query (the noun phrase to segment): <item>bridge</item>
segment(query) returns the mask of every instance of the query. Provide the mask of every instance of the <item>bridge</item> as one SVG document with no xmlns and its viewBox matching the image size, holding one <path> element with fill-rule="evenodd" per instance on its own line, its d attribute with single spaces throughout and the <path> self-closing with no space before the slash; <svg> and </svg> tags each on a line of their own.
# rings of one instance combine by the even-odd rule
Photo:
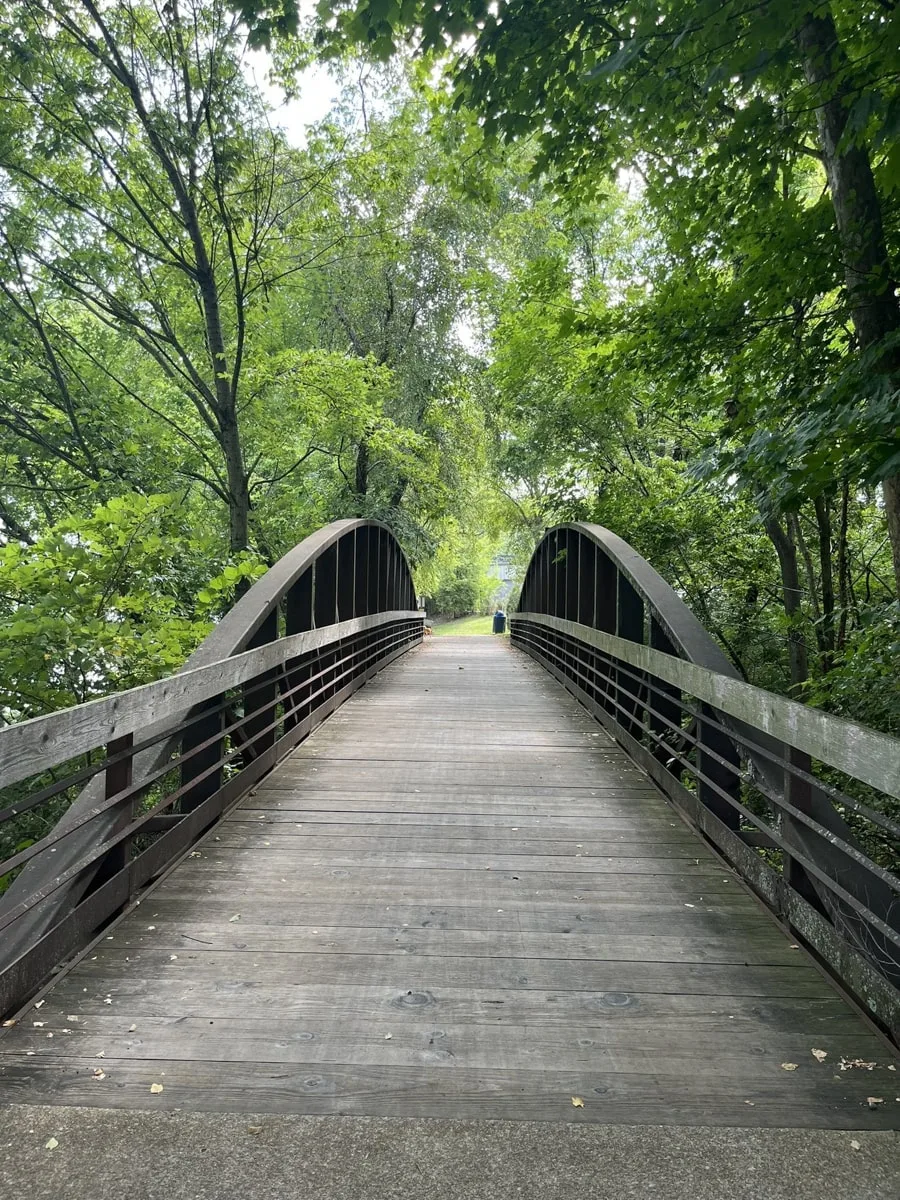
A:
<svg viewBox="0 0 900 1200">
<path fill-rule="evenodd" d="M 900 797 L 900 741 L 747 685 L 676 594 L 627 543 L 595 525 L 565 525 L 547 532 L 530 562 L 508 638 L 427 638 L 404 553 L 386 526 L 357 519 L 330 524 L 289 552 L 234 607 L 173 677 L 0 730 L 0 832 L 29 812 L 60 814 L 47 836 L 11 847 L 0 873 L 11 881 L 0 901 L 0 1071 L 6 1172 L 38 1196 L 220 1196 L 240 1188 L 254 1196 L 615 1196 L 894 1197 L 899 1194 L 900 913 L 895 872 L 898 826 L 885 799 Z"/>
</svg>

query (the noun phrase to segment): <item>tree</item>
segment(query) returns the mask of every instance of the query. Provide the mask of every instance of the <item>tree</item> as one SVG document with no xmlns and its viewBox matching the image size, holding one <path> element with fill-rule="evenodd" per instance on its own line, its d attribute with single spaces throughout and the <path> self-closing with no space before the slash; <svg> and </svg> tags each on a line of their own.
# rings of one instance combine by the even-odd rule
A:
<svg viewBox="0 0 900 1200">
<path fill-rule="evenodd" d="M 830 273 L 853 329 L 839 418 L 846 416 L 848 390 L 853 391 L 858 419 L 849 433 L 839 420 L 832 439 L 827 417 L 836 395 L 829 389 L 819 399 L 823 444 L 833 474 L 846 475 L 844 456 L 849 448 L 871 480 L 882 480 L 896 585 L 900 590 L 900 488 L 897 414 L 900 312 L 894 287 L 900 166 L 898 58 L 900 12 L 873 0 L 787 5 L 768 0 L 748 8 L 712 0 L 605 5 L 601 14 L 591 3 L 559 5 L 549 0 L 515 0 L 492 7 L 483 0 L 450 0 L 438 7 L 426 4 L 323 6 L 321 40 L 365 42 L 380 56 L 391 54 L 401 30 L 414 30 L 422 48 L 445 51 L 445 40 L 468 35 L 475 41 L 456 61 L 459 95 L 483 113 L 487 130 L 513 139 L 533 130 L 539 148 L 535 170 L 553 169 L 565 188 L 596 188 L 598 180 L 624 165 L 642 172 L 649 200 L 661 209 L 677 203 L 682 229 L 697 247 L 715 245 L 722 231 L 734 227 L 767 189 L 790 187 L 793 175 L 807 161 L 824 165 L 831 207 Z M 717 190 L 719 203 L 708 204 L 710 190 Z"/>
<path fill-rule="evenodd" d="M 112 391 L 148 408 L 182 440 L 183 473 L 198 478 L 227 505 L 231 551 L 249 546 L 252 480 L 242 428 L 245 376 L 271 288 L 306 265 L 308 246 L 285 243 L 286 227 L 317 183 L 268 127 L 265 112 L 242 76 L 240 19 L 218 0 L 177 0 L 158 11 L 152 4 L 18 0 L 2 10 L 3 127 L 0 131 L 0 202 L 7 223 L 0 248 L 3 299 L 24 333 L 19 351 L 40 378 L 55 423 L 68 426 L 62 445 L 47 433 L 45 416 L 6 402 L 4 421 L 21 439 L 54 451 L 96 481 L 109 471 L 81 436 L 80 370 L 91 355 L 98 325 L 128 341 L 133 354 L 92 356 Z M 162 403 L 132 385 L 135 350 L 155 366 Z"/>
</svg>

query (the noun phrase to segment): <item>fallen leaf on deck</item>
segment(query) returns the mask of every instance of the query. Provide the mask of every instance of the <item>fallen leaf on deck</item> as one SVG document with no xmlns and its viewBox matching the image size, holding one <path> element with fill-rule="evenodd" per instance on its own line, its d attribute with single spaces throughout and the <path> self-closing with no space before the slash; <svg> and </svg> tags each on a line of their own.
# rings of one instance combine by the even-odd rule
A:
<svg viewBox="0 0 900 1200">
<path fill-rule="evenodd" d="M 798 1064 L 789 1062 L 785 1062 L 781 1064 L 781 1068 L 786 1071 L 792 1072 L 798 1069 Z"/>
<path fill-rule="evenodd" d="M 884 1103 L 883 1098 L 870 1096 L 866 1098 L 869 1109 L 875 1109 Z"/>
<path fill-rule="evenodd" d="M 14 1019 L 8 1019 L 3 1022 L 2 1025 L 3 1028 L 9 1028 L 15 1026 L 18 1022 Z"/>
<path fill-rule="evenodd" d="M 92 1074 L 92 1078 L 96 1080 L 102 1080 L 106 1078 L 106 1074 L 100 1066 L 94 1070 Z"/>
<path fill-rule="evenodd" d="M 51 1136 L 45 1144 L 46 1149 L 52 1150 L 58 1147 L 59 1143 L 56 1138 Z"/>
<path fill-rule="evenodd" d="M 39 1001 L 34 1004 L 35 1009 L 39 1009 L 47 1002 L 43 999 Z"/>
<path fill-rule="evenodd" d="M 137 1028 L 136 1024 L 133 1024 L 129 1027 L 128 1032 L 135 1032 Z"/>
<path fill-rule="evenodd" d="M 813 1048 L 811 1051 L 812 1055 L 820 1062 L 823 1062 L 827 1056 L 827 1052 L 823 1050 Z"/>
<path fill-rule="evenodd" d="M 571 1100 L 572 1106 L 578 1108 L 584 1108 L 584 1102 L 582 1098 L 577 1096 L 573 1096 Z"/>
<path fill-rule="evenodd" d="M 236 913 L 229 919 L 229 923 L 233 923 L 238 922 L 241 918 L 241 913 Z"/>
<path fill-rule="evenodd" d="M 100 1058 L 105 1058 L 105 1051 L 101 1051 L 96 1054 L 95 1057 Z"/>
<path fill-rule="evenodd" d="M 841 1058 L 839 1064 L 841 1072 L 851 1069 L 865 1069 L 870 1071 L 876 1069 L 877 1063 L 873 1061 L 867 1061 L 860 1059 L 849 1060 L 845 1058 Z"/>
<path fill-rule="evenodd" d="M 163 1092 L 164 1088 L 163 1084 L 157 1083 L 153 1083 L 150 1087 L 151 1094 L 159 1094 Z"/>
<path fill-rule="evenodd" d="M 45 1023 L 44 1021 L 33 1021 L 33 1028 L 40 1028 L 44 1027 Z"/>
<path fill-rule="evenodd" d="M 252 1135 L 258 1135 L 262 1133 L 262 1126 L 247 1126 L 247 1132 Z"/>
<path fill-rule="evenodd" d="M 388 1033 L 384 1035 L 384 1040 L 391 1040 L 392 1038 L 392 1033 Z"/>
<path fill-rule="evenodd" d="M 860 1143 L 855 1139 L 851 1139 L 850 1144 L 851 1148 L 855 1151 L 860 1151 L 861 1147 Z"/>
</svg>

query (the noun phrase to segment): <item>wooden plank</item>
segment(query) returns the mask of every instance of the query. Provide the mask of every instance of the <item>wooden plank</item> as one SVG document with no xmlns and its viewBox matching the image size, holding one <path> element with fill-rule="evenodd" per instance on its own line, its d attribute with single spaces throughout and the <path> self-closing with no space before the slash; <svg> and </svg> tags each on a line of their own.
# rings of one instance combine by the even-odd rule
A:
<svg viewBox="0 0 900 1200">
<path fill-rule="evenodd" d="M 524 839 L 510 832 L 503 837 L 484 829 L 481 837 L 435 837 L 429 832 L 417 832 L 421 827 L 401 828 L 401 832 L 388 833 L 385 826 L 373 821 L 371 833 L 340 834 L 294 826 L 284 828 L 260 821 L 243 826 L 222 829 L 219 846 L 262 850 L 277 849 L 293 857 L 299 852 L 355 856 L 361 851 L 368 855 L 415 854 L 416 848 L 441 844 L 451 856 L 483 855 L 495 860 L 498 855 L 526 857 L 530 859 L 552 857 L 578 864 L 583 860 L 619 858 L 660 858 L 697 863 L 698 847 L 683 838 L 674 842 L 666 842 L 655 836 L 649 840 L 636 842 L 619 835 L 607 839 L 561 840 Z"/>
<path fill-rule="evenodd" d="M 843 1039 L 859 1035 L 863 1026 L 839 996 L 824 989 L 821 997 L 748 997 L 716 994 L 620 993 L 448 987 L 428 994 L 359 982 L 343 985 L 297 982 L 260 986 L 252 982 L 221 979 L 201 980 L 182 975 L 161 975 L 150 990 L 145 979 L 124 975 L 115 981 L 112 993 L 94 983 L 85 990 L 79 978 L 67 977 L 54 989 L 41 1012 L 45 1021 L 56 1021 L 60 1028 L 95 1027 L 94 1018 L 103 1018 L 105 1028 L 126 1032 L 135 1021 L 166 1014 L 207 1019 L 257 1020 L 294 1019 L 304 1027 L 310 1019 L 338 1025 L 354 1021 L 361 1012 L 371 1021 L 387 1021 L 395 1027 L 428 1019 L 439 1027 L 472 1023 L 530 1029 L 560 1026 L 569 1030 L 635 1030 L 634 1039 L 644 1045 L 644 1035 L 690 1037 L 696 1045 L 704 1043 L 707 1032 L 730 1034 L 747 1042 L 763 1043 L 796 1036 L 812 1038 L 814 1048 L 826 1037 Z M 105 1004 L 114 995 L 115 1007 Z"/>
<path fill-rule="evenodd" d="M 259 894 L 244 898 L 240 908 L 243 921 L 265 925 L 298 925 L 320 929 L 327 927 L 363 929 L 392 927 L 449 930 L 485 930 L 566 935 L 614 932 L 620 936 L 669 936 L 680 934 L 691 936 L 731 937 L 737 943 L 743 932 L 773 942 L 769 923 L 747 896 L 717 897 L 719 903 L 697 905 L 606 902 L 601 909 L 576 903 L 519 904 L 509 908 L 460 903 L 441 907 L 397 902 L 395 895 L 380 903 L 331 902 L 320 899 L 303 900 L 295 897 L 277 902 Z M 175 878 L 155 894 L 150 911 L 162 930 L 169 921 L 184 931 L 185 923 L 201 919 L 221 923 L 230 922 L 235 912 L 234 897 L 226 892 L 184 886 Z"/>
<path fill-rule="evenodd" d="M 594 933 L 584 932 L 576 925 L 561 933 L 482 930 L 452 930 L 431 926 L 340 926 L 329 923 L 314 927 L 293 923 L 291 911 L 285 906 L 284 923 L 276 925 L 255 921 L 253 913 L 240 912 L 240 921 L 180 920 L 149 929 L 115 936 L 115 949 L 129 952 L 129 959 L 137 960 L 137 952 L 195 952 L 199 945 L 214 951 L 242 951 L 255 957 L 259 954 L 361 953 L 451 957 L 499 958 L 548 961 L 552 959 L 660 963 L 694 963 L 793 966 L 798 957 L 786 941 L 773 940 L 767 929 L 741 927 L 740 938 L 679 931 L 678 935 Z"/>
<path fill-rule="evenodd" d="M 426 991 L 452 986 L 618 992 L 626 993 L 635 991 L 694 994 L 819 997 L 825 985 L 819 973 L 809 965 L 770 966 L 582 960 L 564 958 L 532 959 L 422 956 L 399 949 L 391 954 L 345 953 L 324 949 L 318 953 L 255 953 L 248 940 L 247 952 L 206 949 L 195 953 L 158 950 L 121 951 L 105 947 L 97 958 L 86 959 L 79 968 L 83 984 L 101 980 L 113 996 L 115 979 L 124 973 L 152 981 L 161 973 L 184 974 L 195 980 L 218 978 L 256 980 L 266 985 L 295 981 L 345 984 L 364 977 L 371 984 L 392 985 L 399 990 Z"/>
<path fill-rule="evenodd" d="M 883 1105 L 871 1110 L 864 1099 L 867 1083 L 846 1072 L 842 1078 L 785 1072 L 767 1082 L 752 1081 L 735 1087 L 732 1079 L 720 1073 L 697 1071 L 680 1076 L 617 1074 L 587 1067 L 579 1071 L 473 1070 L 424 1063 L 402 1068 L 310 1065 L 308 1072 L 284 1064 L 155 1062 L 151 1065 L 112 1059 L 103 1063 L 107 1078 L 99 1084 L 91 1078 L 98 1060 L 64 1060 L 61 1066 L 22 1057 L 10 1058 L 3 1070 L 3 1085 L 10 1102 L 35 1102 L 145 1109 L 153 1102 L 149 1094 L 150 1082 L 163 1082 L 166 1110 L 366 1114 L 421 1117 L 423 1112 L 442 1119 L 470 1118 L 615 1124 L 670 1123 L 675 1111 L 682 1125 L 755 1126 L 892 1130 L 896 1122 L 895 1106 Z M 572 1095 L 585 1097 L 585 1109 L 573 1110 Z"/>
<path fill-rule="evenodd" d="M 40 1058 L 104 1060 L 104 1069 L 112 1071 L 112 1060 L 153 1062 L 160 1059 L 195 1062 L 299 1064 L 351 1064 L 393 1068 L 433 1062 L 438 1066 L 489 1070 L 517 1060 L 527 1062 L 529 1070 L 600 1070 L 617 1074 L 690 1075 L 697 1072 L 696 1049 L 692 1034 L 680 1037 L 672 1031 L 610 1024 L 576 1029 L 554 1025 L 536 1030 L 484 1023 L 458 1025 L 407 1019 L 395 1008 L 374 1018 L 358 1011 L 339 1024 L 327 1018 L 302 1022 L 280 1016 L 254 1020 L 175 1016 L 142 1018 L 133 1032 L 121 1019 L 101 1015 L 70 1024 L 46 1015 L 43 1027 L 24 1031 L 20 1045 Z M 832 1074 L 840 1060 L 883 1061 L 880 1039 L 861 1030 L 817 1036 L 816 1047 L 831 1057 L 832 1065 L 820 1063 L 811 1055 L 809 1037 L 795 1034 L 767 1039 L 736 1036 L 732 1028 L 716 1033 L 708 1030 L 704 1036 L 706 1072 L 740 1073 L 744 1082 L 770 1080 L 788 1055 L 810 1073 L 822 1077 Z M 870 1076 L 887 1085 L 883 1064 Z M 48 1049 L 48 1032 L 54 1033 L 52 1050 Z"/>
</svg>

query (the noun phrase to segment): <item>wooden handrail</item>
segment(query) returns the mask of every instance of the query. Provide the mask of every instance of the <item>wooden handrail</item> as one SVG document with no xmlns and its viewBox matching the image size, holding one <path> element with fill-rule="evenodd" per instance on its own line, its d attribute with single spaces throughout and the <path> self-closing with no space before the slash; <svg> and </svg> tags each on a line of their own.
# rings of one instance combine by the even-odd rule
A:
<svg viewBox="0 0 900 1200">
<path fill-rule="evenodd" d="M 182 671 L 169 677 L 0 729 L 0 788 L 6 787 L 72 759 L 123 736 L 143 730 L 163 713 L 174 719 L 180 713 L 306 653 L 326 647 L 352 635 L 398 620 L 421 619 L 421 614 L 412 610 L 398 610 L 357 618 L 283 638 L 215 662 Z"/>
<path fill-rule="evenodd" d="M 734 676 L 721 673 L 641 644 L 571 621 L 541 613 L 518 612 L 510 616 L 511 626 L 526 621 L 560 631 L 677 687 L 751 727 L 893 797 L 900 798 L 900 739 L 756 687 Z"/>
</svg>

